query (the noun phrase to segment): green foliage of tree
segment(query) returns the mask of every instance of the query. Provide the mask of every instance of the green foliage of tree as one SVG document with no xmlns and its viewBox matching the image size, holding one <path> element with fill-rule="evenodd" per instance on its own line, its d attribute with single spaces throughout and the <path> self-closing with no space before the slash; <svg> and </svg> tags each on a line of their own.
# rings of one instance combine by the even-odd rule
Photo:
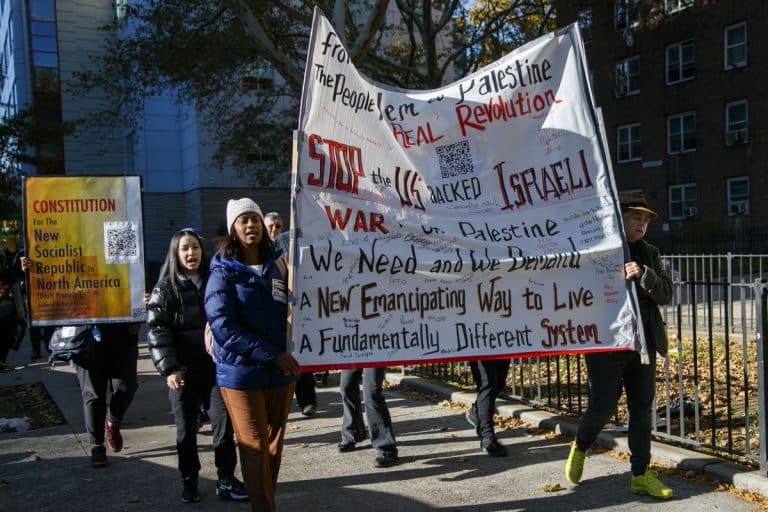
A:
<svg viewBox="0 0 768 512">
<path fill-rule="evenodd" d="M 58 121 L 51 122 L 46 112 L 47 108 L 44 104 L 36 104 L 13 115 L 0 120 L 0 217 L 15 212 L 19 212 L 21 191 L 21 177 L 20 170 L 22 164 L 28 164 L 42 168 L 50 167 L 51 162 L 48 161 L 45 152 L 38 149 L 55 139 L 60 139 L 64 136 L 73 132 L 76 127 L 76 123 L 62 123 Z"/>
<path fill-rule="evenodd" d="M 4 218 L 10 214 L 20 210 L 21 185 L 20 164 L 31 160 L 26 149 L 32 138 L 32 114 L 28 111 L 23 111 L 15 115 L 0 120 L 0 218 Z"/>
<path fill-rule="evenodd" d="M 202 114 L 219 147 L 215 156 L 220 163 L 229 162 L 250 173 L 260 168 L 264 184 L 276 173 L 287 172 L 290 160 L 291 130 L 295 128 L 314 6 L 318 6 L 331 21 L 350 58 L 364 74 L 380 82 L 406 88 L 433 88 L 474 70 L 552 27 L 550 0 L 480 0 L 467 7 L 459 0 L 394 0 L 400 16 L 388 16 L 389 0 L 279 0 L 267 2 L 252 0 L 148 0 L 139 5 L 128 6 L 124 20 L 105 27 L 105 54 L 92 59 L 93 67 L 78 74 L 70 90 L 81 95 L 98 88 L 114 99 L 112 111 L 98 115 L 101 122 L 134 126 L 142 113 L 145 100 L 170 88 L 180 100 L 192 102 Z M 277 156 L 272 166 L 256 167 L 256 162 L 264 163 L 264 153 Z M 283 78 L 270 83 L 265 78 L 273 68 Z M 276 110 L 276 105 L 287 105 L 283 111 Z"/>
<path fill-rule="evenodd" d="M 471 72 L 500 58 L 525 43 L 556 28 L 556 18 L 552 0 L 477 0 L 457 18 L 456 30 L 459 38 L 469 38 L 474 42 L 467 46 L 467 64 L 466 71 Z"/>
</svg>

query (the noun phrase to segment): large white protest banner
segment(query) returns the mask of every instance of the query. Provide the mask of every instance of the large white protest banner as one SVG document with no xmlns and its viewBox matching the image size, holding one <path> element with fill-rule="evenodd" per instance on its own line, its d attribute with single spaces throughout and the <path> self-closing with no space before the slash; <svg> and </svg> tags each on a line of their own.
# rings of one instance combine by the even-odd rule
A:
<svg viewBox="0 0 768 512">
<path fill-rule="evenodd" d="M 294 304 L 292 324 L 293 350 L 302 366 L 317 369 L 556 354 L 562 352 L 635 349 L 637 324 L 632 294 L 624 279 L 621 220 L 594 105 L 586 78 L 582 43 L 575 25 L 540 38 L 473 74 L 436 90 L 400 90 L 375 83 L 358 73 L 331 24 L 316 12 L 308 54 L 295 156 L 293 208 L 294 224 L 300 231 L 292 250 Z"/>
</svg>

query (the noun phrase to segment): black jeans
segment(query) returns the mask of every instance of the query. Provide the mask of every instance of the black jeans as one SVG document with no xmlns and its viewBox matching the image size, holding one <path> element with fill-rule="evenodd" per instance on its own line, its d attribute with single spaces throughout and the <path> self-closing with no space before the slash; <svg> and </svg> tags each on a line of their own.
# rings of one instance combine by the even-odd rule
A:
<svg viewBox="0 0 768 512">
<path fill-rule="evenodd" d="M 479 419 L 478 434 L 482 439 L 494 436 L 494 427 L 493 420 L 496 398 L 504 389 L 510 363 L 509 359 L 470 361 L 470 367 L 476 387 L 477 393 L 475 405 Z"/>
<path fill-rule="evenodd" d="M 211 422 L 213 438 L 214 460 L 219 479 L 234 476 L 237 459 L 232 425 L 219 389 L 215 384 L 215 369 L 211 360 L 200 364 L 190 365 L 184 376 L 184 385 L 180 391 L 169 390 L 169 397 L 176 427 L 176 446 L 178 458 L 178 467 L 183 477 L 195 476 L 199 473 L 201 466 L 198 454 L 197 433 L 199 419 L 198 415 L 201 404 L 208 404 L 207 412 Z"/>
<path fill-rule="evenodd" d="M 302 408 L 310 404 L 317 405 L 314 374 L 311 371 L 306 373 L 302 373 L 296 385 L 295 394 L 298 405 Z"/>
<path fill-rule="evenodd" d="M 133 399 L 138 386 L 137 377 L 137 365 L 138 351 L 137 336 L 127 332 L 123 335 L 105 335 L 102 328 L 103 339 L 95 348 L 92 359 L 87 368 L 76 365 L 76 371 L 81 390 L 82 401 L 84 410 L 85 425 L 92 444 L 99 445 L 104 444 L 104 423 L 107 418 L 112 422 L 121 422 Z M 108 388 L 111 390 L 111 398 L 108 405 L 106 401 Z"/>
<path fill-rule="evenodd" d="M 0 319 L 0 362 L 5 363 L 12 344 L 13 336 L 13 332 L 16 326 L 17 319 L 14 313 L 4 318 Z"/>
<path fill-rule="evenodd" d="M 626 392 L 629 417 L 628 442 L 631 454 L 630 461 L 633 475 L 638 476 L 645 472 L 650 462 L 650 454 L 652 419 L 651 413 L 655 392 L 655 369 L 656 357 L 655 352 L 650 354 L 650 365 L 641 365 L 639 352 L 631 351 L 616 352 L 585 355 L 589 385 L 589 405 L 580 422 L 576 438 L 577 446 L 580 450 L 586 450 L 592 445 L 601 430 L 615 412 L 623 387 Z"/>
<path fill-rule="evenodd" d="M 366 415 L 368 422 L 368 428 L 373 448 L 382 451 L 395 451 L 395 436 L 389 411 L 383 393 L 382 387 L 385 375 L 385 368 L 367 368 L 355 370 L 343 370 L 341 374 L 340 386 L 343 409 L 343 419 L 341 431 L 341 443 L 360 442 L 365 436 L 365 425 L 363 420 L 360 391 L 360 383 L 362 379 Z"/>
<path fill-rule="evenodd" d="M 33 327 L 29 329 L 29 339 L 33 354 L 40 354 L 41 350 L 41 346 L 48 350 L 48 344 L 54 328 L 45 326 L 46 327 Z"/>
</svg>

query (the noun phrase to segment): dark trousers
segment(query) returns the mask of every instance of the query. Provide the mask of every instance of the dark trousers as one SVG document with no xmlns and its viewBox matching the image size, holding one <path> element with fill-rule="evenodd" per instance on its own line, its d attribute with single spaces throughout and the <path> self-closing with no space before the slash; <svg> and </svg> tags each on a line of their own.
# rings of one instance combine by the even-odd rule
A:
<svg viewBox="0 0 768 512">
<path fill-rule="evenodd" d="M 641 365 L 639 353 L 632 351 L 615 352 L 585 355 L 589 385 L 589 405 L 579 424 L 576 438 L 577 446 L 580 450 L 586 450 L 592 445 L 601 430 L 615 412 L 623 387 L 626 393 L 629 416 L 628 440 L 631 453 L 630 460 L 633 476 L 643 475 L 650 462 L 650 454 L 652 419 L 651 414 L 655 391 L 655 353 L 650 354 L 650 365 Z"/>
<path fill-rule="evenodd" d="M 477 432 L 481 438 L 492 437 L 494 433 L 494 425 L 493 420 L 495 409 L 495 402 L 497 397 L 504 390 L 510 362 L 509 358 L 490 360 L 470 361 L 470 367 L 476 387 L 477 393 L 475 405 L 479 421 Z"/>
<path fill-rule="evenodd" d="M 341 432 L 341 443 L 352 443 L 361 441 L 365 436 L 365 424 L 363 420 L 363 410 L 361 405 L 360 384 L 362 379 L 366 415 L 368 423 L 368 429 L 373 448 L 383 451 L 395 451 L 395 436 L 389 411 L 383 393 L 382 387 L 385 375 L 385 368 L 369 368 L 354 370 L 345 370 L 341 371 L 340 386 L 343 409 L 343 416 Z"/>
<path fill-rule="evenodd" d="M 215 465 L 217 469 L 218 478 L 226 478 L 234 475 L 237 460 L 232 425 L 219 389 L 215 384 L 215 369 L 212 363 L 206 363 L 188 367 L 184 377 L 185 384 L 180 391 L 169 390 L 169 397 L 176 427 L 176 447 L 178 458 L 178 467 L 183 477 L 197 476 L 201 468 L 198 452 L 197 436 L 200 406 L 205 403 L 212 428 Z"/>
<path fill-rule="evenodd" d="M 48 350 L 48 343 L 53 331 L 53 327 L 45 327 L 34 327 L 30 328 L 29 333 L 30 344 L 32 349 L 32 353 L 36 355 L 41 353 L 41 346 Z"/>
<path fill-rule="evenodd" d="M 0 319 L 0 362 L 5 363 L 12 344 L 14 330 L 16 326 L 17 319 L 14 313 L 4 318 Z M 312 376 L 311 372 L 309 375 Z"/>
<path fill-rule="evenodd" d="M 138 387 L 137 376 L 137 368 L 138 348 L 136 335 L 128 333 L 120 336 L 103 334 L 103 340 L 97 344 L 87 369 L 76 365 L 77 375 L 81 390 L 86 429 L 93 445 L 104 444 L 104 421 L 108 418 L 110 422 L 121 422 L 132 401 Z M 111 399 L 107 405 L 107 389 L 111 390 Z"/>
<path fill-rule="evenodd" d="M 302 408 L 310 404 L 317 405 L 314 374 L 310 372 L 307 373 L 302 373 L 296 385 L 295 394 L 298 405 Z"/>
</svg>

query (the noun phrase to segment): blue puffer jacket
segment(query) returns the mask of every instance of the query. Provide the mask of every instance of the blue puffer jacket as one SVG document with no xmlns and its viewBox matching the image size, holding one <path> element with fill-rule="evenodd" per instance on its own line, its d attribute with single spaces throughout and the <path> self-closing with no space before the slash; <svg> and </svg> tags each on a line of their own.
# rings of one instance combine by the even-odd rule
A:
<svg viewBox="0 0 768 512">
<path fill-rule="evenodd" d="M 218 254 L 211 261 L 211 272 L 206 288 L 204 303 L 206 314 L 215 338 L 214 353 L 216 360 L 216 377 L 218 386 L 235 389 L 247 389 L 277 387 L 292 381 L 298 377 L 283 375 L 272 362 L 279 352 L 285 352 L 287 345 L 287 273 L 283 261 L 274 255 L 267 258 L 260 273 L 236 260 L 222 257 Z"/>
</svg>

